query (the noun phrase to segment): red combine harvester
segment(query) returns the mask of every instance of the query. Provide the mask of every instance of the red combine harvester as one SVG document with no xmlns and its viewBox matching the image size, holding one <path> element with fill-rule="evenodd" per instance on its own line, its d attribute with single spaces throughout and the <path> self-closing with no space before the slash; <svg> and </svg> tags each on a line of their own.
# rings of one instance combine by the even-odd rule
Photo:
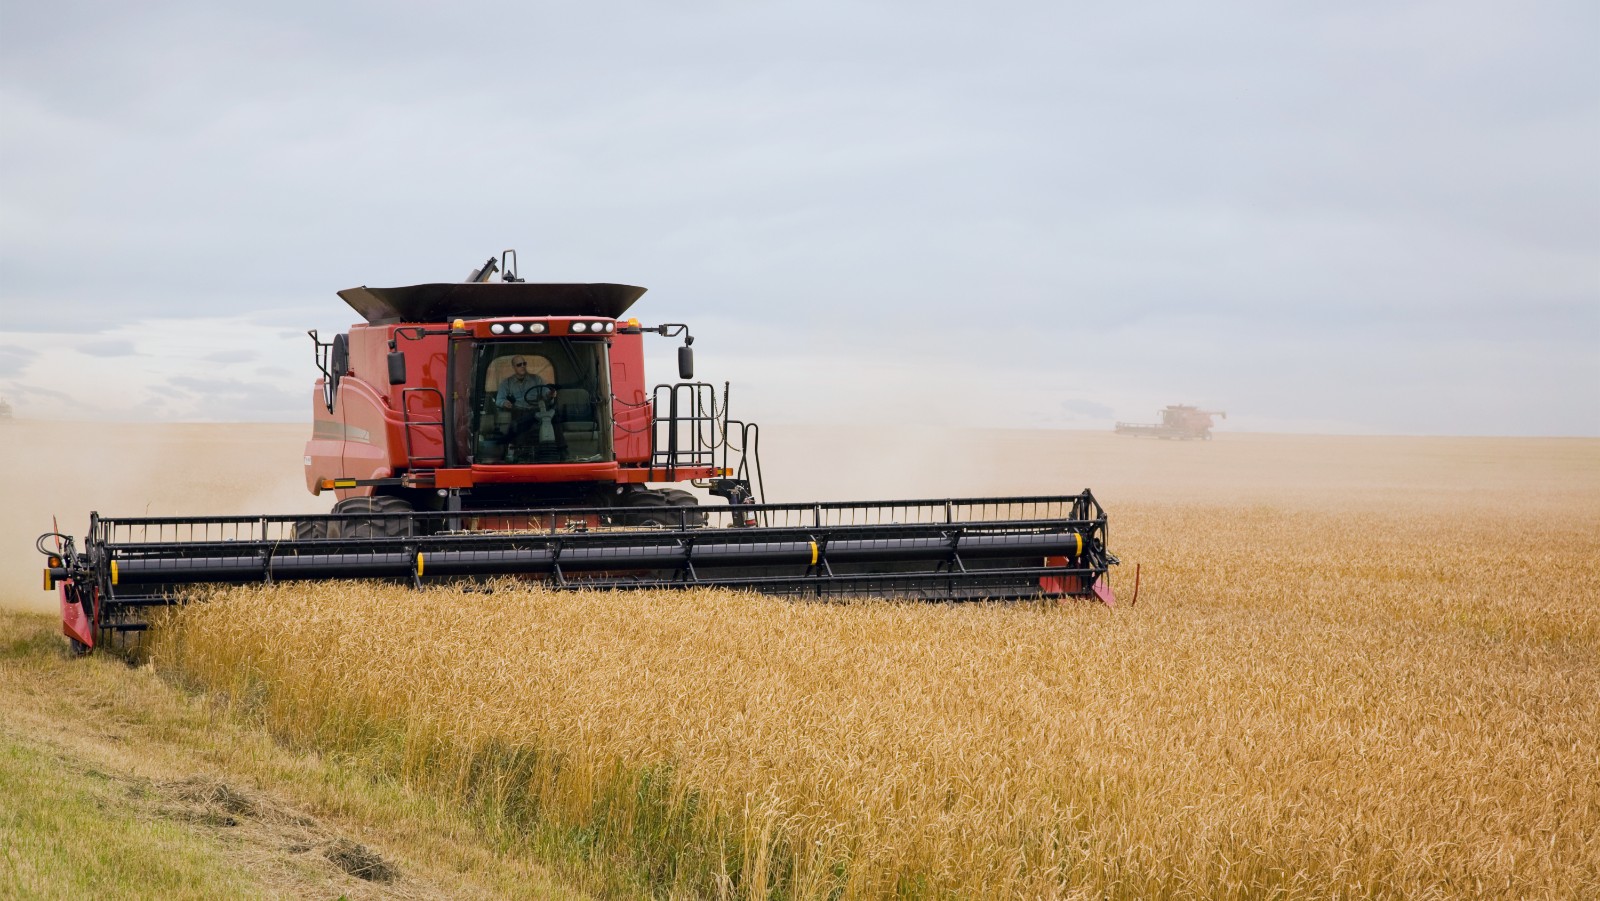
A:
<svg viewBox="0 0 1600 901">
<path fill-rule="evenodd" d="M 1202 410 L 1194 406 L 1178 405 L 1169 405 L 1162 412 L 1162 422 L 1158 424 L 1140 424 L 1120 422 L 1115 423 L 1115 433 L 1142 437 L 1183 440 L 1212 440 L 1211 428 L 1215 424 L 1212 417 L 1217 416 L 1226 419 L 1226 412 Z"/>
<path fill-rule="evenodd" d="M 41 536 L 46 589 L 59 589 L 65 632 L 80 652 L 144 630 L 146 607 L 180 601 L 185 587 L 203 583 L 271 583 L 290 580 L 387 579 L 414 584 L 511 575 L 556 589 L 660 589 L 719 586 L 801 598 L 886 597 L 947 601 L 1092 596 L 1111 604 L 1105 513 L 1092 495 L 764 504 L 755 425 L 728 417 L 729 390 L 693 380 L 693 339 L 683 323 L 646 326 L 624 315 L 646 289 L 616 284 L 530 284 L 517 278 L 509 250 L 462 282 L 339 291 L 364 321 L 325 343 L 312 331 L 320 377 L 313 398 L 313 430 L 303 458 L 309 490 L 338 498 L 327 515 L 110 518 L 93 514 L 82 544 L 56 531 Z M 678 354 L 680 382 L 647 387 L 643 343 L 647 334 L 683 338 Z M 672 483 L 688 483 L 725 502 L 711 505 Z"/>
</svg>

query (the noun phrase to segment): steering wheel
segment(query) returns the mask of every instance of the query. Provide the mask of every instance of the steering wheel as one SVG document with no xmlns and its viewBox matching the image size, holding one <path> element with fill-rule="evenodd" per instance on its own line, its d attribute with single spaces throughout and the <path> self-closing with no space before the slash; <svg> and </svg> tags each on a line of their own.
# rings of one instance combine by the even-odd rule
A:
<svg viewBox="0 0 1600 901">
<path fill-rule="evenodd" d="M 522 399 L 522 403 L 527 406 L 536 406 L 540 401 L 553 394 L 555 390 L 553 386 L 547 385 L 539 385 L 528 389 L 523 395 Z"/>
</svg>

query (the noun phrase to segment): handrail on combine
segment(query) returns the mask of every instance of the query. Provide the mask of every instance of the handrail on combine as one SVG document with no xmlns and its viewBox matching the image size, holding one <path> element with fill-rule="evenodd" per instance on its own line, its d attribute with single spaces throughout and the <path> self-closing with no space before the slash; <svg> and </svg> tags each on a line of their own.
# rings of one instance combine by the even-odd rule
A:
<svg viewBox="0 0 1600 901">
<path fill-rule="evenodd" d="M 652 434 L 651 466 L 665 472 L 667 481 L 675 480 L 678 467 L 705 467 L 713 465 L 718 444 L 719 416 L 713 386 L 702 382 L 655 385 L 652 398 L 655 429 Z"/>
<path fill-rule="evenodd" d="M 446 423 L 443 415 L 444 395 L 438 389 L 429 387 L 405 388 L 401 394 L 402 427 L 407 461 L 413 466 L 444 465 L 446 458 L 443 452 L 446 440 Z M 415 447 L 414 430 L 437 428 L 440 453 L 419 457 Z M 420 415 L 428 411 L 416 408 L 412 403 L 414 399 L 425 400 L 428 395 L 436 396 L 439 413 L 438 420 L 413 419 L 413 413 Z"/>
</svg>

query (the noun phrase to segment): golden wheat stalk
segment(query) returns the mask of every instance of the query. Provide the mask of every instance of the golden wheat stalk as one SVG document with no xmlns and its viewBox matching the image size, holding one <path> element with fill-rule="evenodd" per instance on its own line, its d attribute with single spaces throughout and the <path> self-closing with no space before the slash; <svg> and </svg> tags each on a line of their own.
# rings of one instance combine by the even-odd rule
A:
<svg viewBox="0 0 1600 901">
<path fill-rule="evenodd" d="M 1513 523 L 1405 512 L 1286 513 L 1269 509 L 1177 508 L 1146 517 L 1125 511 L 1121 553 L 1144 561 L 1148 592 L 1137 609 L 873 603 L 817 606 L 726 592 L 566 593 L 505 581 L 488 593 L 339 584 L 218 591 L 159 632 L 157 663 L 223 692 L 292 741 L 353 756 L 376 768 L 482 808 L 493 818 L 589 830 L 595 860 L 628 858 L 680 893 L 757 897 L 1183 897 L 1578 897 L 1600 885 L 1600 544 L 1600 517 Z"/>
</svg>

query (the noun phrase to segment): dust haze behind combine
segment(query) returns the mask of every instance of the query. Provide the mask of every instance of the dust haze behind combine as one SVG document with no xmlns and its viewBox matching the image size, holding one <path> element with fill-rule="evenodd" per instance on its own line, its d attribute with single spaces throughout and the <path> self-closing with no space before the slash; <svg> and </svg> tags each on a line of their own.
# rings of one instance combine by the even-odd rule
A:
<svg viewBox="0 0 1600 901">
<path fill-rule="evenodd" d="M 325 512 L 328 502 L 307 493 L 299 465 L 308 429 L 303 425 L 265 424 L 115 424 L 13 420 L 0 429 L 0 463 L 17 476 L 0 530 L 0 607 L 55 611 L 56 597 L 41 590 L 42 557 L 33 550 L 36 536 L 50 530 L 53 515 L 63 533 L 82 536 L 91 510 L 110 515 L 210 515 Z"/>
<path fill-rule="evenodd" d="M 1496 505 L 1536 499 L 1544 507 L 1582 511 L 1600 506 L 1600 441 L 1589 439 L 1527 439 L 1220 434 L 1211 443 L 1140 441 L 1101 432 L 818 426 L 764 428 L 762 450 L 768 500 L 776 502 L 1061 493 L 1090 487 L 1112 515 L 1111 551 L 1116 554 L 1120 510 L 1129 505 L 1256 505 L 1292 509 L 1383 509 L 1409 500 L 1476 500 L 1488 516 Z M 0 427 L 0 463 L 21 476 L 0 529 L 0 607 L 54 611 L 56 598 L 40 589 L 41 558 L 32 545 L 56 515 L 64 533 L 82 535 L 91 510 L 110 515 L 236 515 L 326 512 L 332 499 L 313 497 L 304 488 L 301 460 L 308 427 L 297 424 L 110 424 L 17 420 Z"/>
</svg>

